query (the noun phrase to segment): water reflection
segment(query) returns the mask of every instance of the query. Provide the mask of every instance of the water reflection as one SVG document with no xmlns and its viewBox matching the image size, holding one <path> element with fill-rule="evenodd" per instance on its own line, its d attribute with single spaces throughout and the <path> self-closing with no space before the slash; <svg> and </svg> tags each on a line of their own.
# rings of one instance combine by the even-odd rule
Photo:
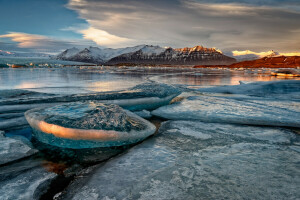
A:
<svg viewBox="0 0 300 200">
<path fill-rule="evenodd" d="M 22 69 L 0 69 L 0 89 L 27 89 L 42 92 L 62 94 L 87 93 L 92 92 L 114 91 L 127 89 L 141 83 L 150 80 L 163 83 L 172 84 L 180 84 L 194 86 L 232 85 L 239 84 L 239 81 L 267 81 L 282 80 L 282 77 L 271 76 L 272 69 L 239 70 L 219 69 L 203 69 L 181 68 L 139 68 L 133 67 L 131 68 L 103 67 L 88 69 L 90 68 L 56 68 L 50 70 L 46 68 Z M 300 77 L 293 77 L 292 79 L 300 80 Z"/>
</svg>

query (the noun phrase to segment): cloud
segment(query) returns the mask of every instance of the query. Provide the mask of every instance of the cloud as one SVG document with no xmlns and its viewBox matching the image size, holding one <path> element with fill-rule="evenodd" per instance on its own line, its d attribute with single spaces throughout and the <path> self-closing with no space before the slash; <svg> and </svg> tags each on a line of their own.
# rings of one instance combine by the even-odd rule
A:
<svg viewBox="0 0 300 200">
<path fill-rule="evenodd" d="M 215 46 L 225 51 L 252 49 L 258 52 L 273 49 L 277 51 L 287 52 L 292 51 L 299 51 L 300 43 L 300 36 L 298 31 L 300 26 L 300 3 L 294 0 L 281 1 L 277 0 L 265 0 L 261 1 L 255 0 L 229 0 L 225 1 L 217 0 L 208 1 L 200 0 L 130 0 L 126 1 L 122 0 L 69 0 L 67 7 L 77 12 L 80 18 L 85 19 L 91 27 L 89 31 L 85 31 L 86 35 L 85 38 L 95 41 L 101 45 L 101 32 L 107 34 L 107 39 L 105 39 L 105 46 L 112 46 L 117 47 L 118 45 L 113 38 L 115 38 L 120 41 L 120 45 L 152 44 L 156 45 L 177 47 L 192 46 L 200 44 L 209 47 Z"/>
<path fill-rule="evenodd" d="M 52 41 L 48 38 L 44 36 L 31 34 L 16 32 L 11 32 L 9 33 L 4 35 L 0 35 L 0 38 L 11 38 L 12 41 L 17 42 L 19 47 L 22 48 L 36 48 L 41 47 L 42 44 L 46 41 Z"/>
<path fill-rule="evenodd" d="M 255 55 L 260 57 L 264 57 L 270 55 L 274 53 L 274 51 L 260 52 L 256 52 L 249 50 L 246 50 L 242 51 L 232 51 L 233 56 L 237 56 L 250 55 Z"/>
<path fill-rule="evenodd" d="M 16 49 L 20 50 L 21 49 L 29 51 L 35 50 L 33 51 L 40 52 L 49 53 L 58 52 L 74 46 L 79 47 L 85 47 L 89 45 L 95 45 L 95 43 L 83 40 L 81 40 L 57 39 L 41 35 L 24 33 L 20 32 L 9 32 L 9 33 L 2 35 L 0 35 L 0 38 L 7 38 L 16 43 L 5 43 L 6 46 L 10 45 L 11 46 L 17 45 Z"/>
<path fill-rule="evenodd" d="M 83 34 L 84 39 L 92 40 L 93 41 L 99 45 L 104 46 L 119 46 L 130 43 L 130 39 L 126 38 L 119 37 L 108 33 L 108 32 L 91 27 L 90 28 L 83 30 L 79 31 Z"/>
<path fill-rule="evenodd" d="M 232 55 L 235 56 L 253 55 L 255 55 L 262 58 L 263 57 L 270 55 L 275 53 L 275 52 L 271 50 L 272 51 L 262 52 L 256 52 L 249 50 L 246 50 L 242 51 L 232 51 Z M 300 52 L 290 52 L 286 53 L 280 52 L 276 52 L 276 55 L 293 56 L 300 56 Z"/>
</svg>

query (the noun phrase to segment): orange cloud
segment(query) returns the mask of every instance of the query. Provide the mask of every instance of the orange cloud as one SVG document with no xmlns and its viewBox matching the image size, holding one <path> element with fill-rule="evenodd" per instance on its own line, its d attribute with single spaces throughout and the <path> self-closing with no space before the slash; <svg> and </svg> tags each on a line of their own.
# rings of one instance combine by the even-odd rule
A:
<svg viewBox="0 0 300 200">
<path fill-rule="evenodd" d="M 275 53 L 273 50 L 265 52 L 256 52 L 249 50 L 245 50 L 243 51 L 232 51 L 234 57 L 235 56 L 239 56 L 253 54 L 251 55 L 256 55 L 260 57 L 264 57 Z"/>
<path fill-rule="evenodd" d="M 252 54 L 250 55 L 256 55 L 260 57 L 265 57 L 270 55 L 274 55 L 281 56 L 279 55 L 288 56 L 300 56 L 300 52 L 290 52 L 286 53 L 274 52 L 273 50 L 265 52 L 256 52 L 249 50 L 246 50 L 242 51 L 232 51 L 233 56 L 239 56 Z"/>
<path fill-rule="evenodd" d="M 36 47 L 40 47 L 40 43 L 38 42 L 43 41 L 49 39 L 45 36 L 38 35 L 32 34 L 23 33 L 19 32 L 10 32 L 10 33 L 2 35 L 0 35 L 0 38 L 11 38 L 12 41 L 17 42 L 18 42 L 18 46 L 22 48 Z"/>
</svg>

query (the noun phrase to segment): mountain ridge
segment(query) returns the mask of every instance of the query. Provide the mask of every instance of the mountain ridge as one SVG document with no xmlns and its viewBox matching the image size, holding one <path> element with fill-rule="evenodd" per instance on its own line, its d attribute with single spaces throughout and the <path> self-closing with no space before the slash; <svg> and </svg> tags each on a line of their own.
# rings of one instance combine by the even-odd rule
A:
<svg viewBox="0 0 300 200">
<path fill-rule="evenodd" d="M 84 62 L 89 62 L 99 64 L 104 64 L 113 65 L 122 63 L 131 64 L 181 64 L 191 65 L 198 64 L 231 64 L 237 61 L 233 58 L 225 55 L 220 51 L 214 48 L 208 48 L 201 46 L 196 46 L 191 48 L 187 47 L 183 48 L 174 48 L 170 47 L 164 48 L 159 46 L 147 45 L 138 45 L 138 46 L 122 48 L 118 49 L 101 49 L 96 47 L 92 47 L 86 48 L 80 51 L 77 49 L 68 49 L 61 53 L 56 56 L 56 59 L 62 60 L 66 60 Z"/>
</svg>

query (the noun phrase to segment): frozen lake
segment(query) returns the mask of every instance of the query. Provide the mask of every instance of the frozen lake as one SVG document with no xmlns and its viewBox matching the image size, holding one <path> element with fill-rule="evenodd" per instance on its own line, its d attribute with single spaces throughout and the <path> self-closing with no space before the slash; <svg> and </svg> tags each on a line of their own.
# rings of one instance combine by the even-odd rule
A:
<svg viewBox="0 0 300 200">
<path fill-rule="evenodd" d="M 57 67 L 12 68 L 0 69 L 0 194 L 3 199 L 52 199 L 55 195 L 57 199 L 214 199 L 299 199 L 300 172 L 299 168 L 300 156 L 300 78 L 282 79 L 271 75 L 272 69 L 237 70 L 154 67 L 115 67 L 87 66 Z M 79 110 L 74 109 L 76 105 L 57 107 L 51 110 L 46 108 L 62 103 L 83 102 L 87 100 L 94 100 L 117 104 L 141 116 L 156 126 L 156 133 L 141 143 L 115 147 L 90 148 L 78 148 L 81 141 L 72 136 L 66 139 L 54 139 L 42 130 L 37 138 L 24 116 L 24 112 L 32 108 L 45 107 L 44 117 L 52 113 L 60 115 L 60 119 L 72 114 L 71 122 L 76 124 L 77 129 L 82 125 L 76 122 L 85 109 L 93 113 L 90 107 L 82 103 Z M 41 118 L 34 129 L 46 121 Z M 115 118 L 107 118 L 106 123 L 111 124 Z M 100 114 L 104 119 L 109 110 Z M 122 116 L 116 111 L 114 114 L 124 120 Z M 40 114 L 37 110 L 34 116 L 38 118 Z M 71 124 L 65 121 L 61 126 Z M 64 132 L 55 132 L 59 135 Z"/>
</svg>

